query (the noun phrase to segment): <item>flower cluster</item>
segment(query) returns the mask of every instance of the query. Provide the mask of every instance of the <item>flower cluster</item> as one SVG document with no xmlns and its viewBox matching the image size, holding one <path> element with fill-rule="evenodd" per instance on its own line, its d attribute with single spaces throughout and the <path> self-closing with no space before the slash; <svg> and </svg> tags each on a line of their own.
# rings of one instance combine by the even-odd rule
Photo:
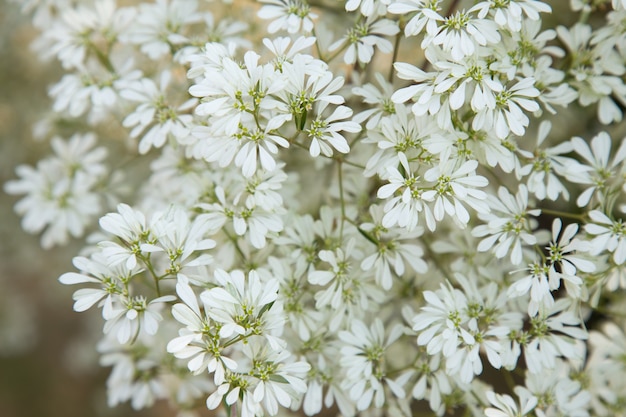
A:
<svg viewBox="0 0 626 417">
<path fill-rule="evenodd" d="M 102 316 L 101 364 L 113 367 L 107 385 L 110 406 L 129 401 L 136 410 L 166 399 L 184 417 L 202 408 L 245 417 L 305 412 L 309 417 L 336 408 L 343 415 L 458 415 L 500 417 L 614 416 L 623 411 L 626 344 L 623 293 L 626 288 L 626 127 L 621 121 L 626 100 L 626 1 L 454 0 L 351 0 L 339 3 L 299 0 L 270 0 L 215 3 L 187 0 L 124 1 L 124 8 L 113 0 L 34 0 L 25 5 L 41 35 L 33 45 L 43 59 L 56 59 L 66 72 L 49 90 L 53 108 L 39 135 L 49 139 L 55 153 L 32 166 L 21 165 L 4 191 L 22 196 L 15 206 L 26 232 L 40 234 L 44 249 L 85 236 L 85 248 L 73 261 L 77 271 L 61 275 L 60 283 L 76 286 L 74 311 L 99 310 Z"/>
</svg>

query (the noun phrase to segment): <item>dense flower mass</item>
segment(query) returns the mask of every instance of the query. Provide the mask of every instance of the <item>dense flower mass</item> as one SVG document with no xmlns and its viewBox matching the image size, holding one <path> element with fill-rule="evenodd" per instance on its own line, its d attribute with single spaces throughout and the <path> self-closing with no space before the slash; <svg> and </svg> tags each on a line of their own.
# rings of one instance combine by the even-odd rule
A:
<svg viewBox="0 0 626 417">
<path fill-rule="evenodd" d="M 25 231 L 40 235 L 44 249 L 85 237 L 86 247 L 73 261 L 76 270 L 61 275 L 60 283 L 75 286 L 74 311 L 98 310 L 102 316 L 101 364 L 113 367 L 107 385 L 110 406 L 128 401 L 137 410 L 167 399 L 180 416 L 190 417 L 203 408 L 241 417 L 335 413 L 345 416 L 434 416 L 541 417 L 622 415 L 626 389 L 623 377 L 626 337 L 623 292 L 626 288 L 626 125 L 622 121 L 626 98 L 626 1 L 616 0 L 349 0 L 340 5 L 324 1 L 278 0 L 206 2 L 197 0 L 35 0 L 24 3 L 41 35 L 34 46 L 44 59 L 58 59 L 65 72 L 51 87 L 52 113 L 41 136 L 48 138 L 54 153 L 32 166 L 22 164 L 3 190 L 20 197 L 15 206 Z"/>
</svg>

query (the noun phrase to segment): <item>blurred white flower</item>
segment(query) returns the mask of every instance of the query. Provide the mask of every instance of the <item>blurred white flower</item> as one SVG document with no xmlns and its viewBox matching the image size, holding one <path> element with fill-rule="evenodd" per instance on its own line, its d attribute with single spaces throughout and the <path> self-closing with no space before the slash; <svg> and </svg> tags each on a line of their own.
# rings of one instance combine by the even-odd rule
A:
<svg viewBox="0 0 626 417">
<path fill-rule="evenodd" d="M 621 219 L 613 220 L 599 210 L 593 210 L 589 212 L 589 216 L 592 222 L 585 224 L 585 231 L 594 236 L 590 243 L 591 245 L 590 254 L 597 255 L 606 250 L 613 253 L 613 261 L 618 265 L 623 264 L 626 260 L 626 226 Z"/>
<path fill-rule="evenodd" d="M 104 183 L 109 171 L 101 161 L 107 156 L 106 150 L 100 147 L 93 149 L 97 138 L 92 134 L 75 134 L 67 142 L 56 136 L 52 141 L 55 155 L 39 161 L 36 168 L 25 165 L 18 166 L 16 170 L 21 179 L 8 181 L 3 187 L 8 194 L 27 194 L 15 206 L 15 211 L 22 216 L 22 228 L 29 233 L 43 233 L 41 239 L 42 247 L 49 248 L 57 244 L 64 244 L 68 242 L 69 236 L 80 237 L 85 233 L 85 229 L 101 211 L 103 204 L 102 197 L 96 190 Z"/>
<path fill-rule="evenodd" d="M 131 28 L 124 36 L 125 41 L 139 45 L 142 52 L 146 54 L 150 59 L 155 60 L 167 54 L 172 54 L 180 45 L 190 42 L 185 33 L 189 25 L 201 22 L 204 14 L 197 12 L 197 0 L 157 0 L 153 3 L 141 3 L 139 7 L 138 16 Z"/>
<path fill-rule="evenodd" d="M 317 18 L 317 14 L 312 12 L 308 3 L 304 0 L 261 0 L 264 4 L 258 12 L 258 16 L 262 19 L 273 19 L 268 28 L 268 33 L 275 33 L 281 30 L 285 30 L 292 35 L 299 32 L 306 34 L 310 33 L 314 27 L 313 20 Z"/>
<path fill-rule="evenodd" d="M 390 53 L 393 49 L 393 44 L 382 36 L 395 36 L 400 30 L 395 22 L 387 19 L 377 19 L 369 18 L 364 22 L 358 23 L 353 27 L 349 28 L 346 35 L 329 46 L 329 51 L 332 52 L 343 46 L 348 46 L 344 55 L 344 62 L 347 64 L 353 64 L 357 62 L 362 65 L 370 62 L 374 54 L 374 46 L 384 53 Z"/>
<path fill-rule="evenodd" d="M 536 406 L 539 400 L 534 396 L 524 387 L 517 386 L 513 389 L 519 398 L 520 404 L 519 409 L 516 402 L 511 396 L 504 394 L 498 394 L 491 391 L 487 391 L 486 394 L 488 400 L 493 407 L 489 407 L 485 409 L 485 415 L 488 417 L 522 417 L 528 415 Z"/>
<path fill-rule="evenodd" d="M 607 132 L 601 132 L 592 138 L 590 147 L 586 140 L 579 137 L 573 137 L 571 140 L 573 150 L 585 160 L 582 164 L 573 166 L 568 171 L 566 175 L 568 180 L 574 182 L 589 186 L 578 197 L 576 202 L 579 207 L 586 207 L 594 196 L 601 202 L 605 200 L 605 195 L 609 190 L 611 179 L 618 177 L 618 169 L 623 163 L 626 158 L 626 141 L 623 141 L 611 160 L 611 139 Z"/>
</svg>

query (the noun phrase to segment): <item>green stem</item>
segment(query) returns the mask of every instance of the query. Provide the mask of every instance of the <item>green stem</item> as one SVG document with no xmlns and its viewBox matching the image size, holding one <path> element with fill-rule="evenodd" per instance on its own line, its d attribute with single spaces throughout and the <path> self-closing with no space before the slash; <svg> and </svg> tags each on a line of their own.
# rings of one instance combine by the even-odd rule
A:
<svg viewBox="0 0 626 417">
<path fill-rule="evenodd" d="M 325 61 L 327 63 L 329 63 L 335 58 L 339 55 L 349 46 L 349 42 L 347 41 L 341 45 L 341 47 L 334 51 Z"/>
<path fill-rule="evenodd" d="M 312 34 L 315 38 L 315 46 L 319 59 L 325 62 L 327 61 L 325 60 L 320 46 L 318 40 L 318 36 L 316 35 L 315 26 L 312 30 Z"/>
<path fill-rule="evenodd" d="M 150 258 L 150 254 L 147 256 L 140 254 L 139 257 L 143 262 L 146 267 L 152 276 L 155 284 L 155 289 L 157 294 L 157 298 L 161 296 L 160 287 L 160 278 L 154 269 L 153 265 L 151 263 Z"/>
<path fill-rule="evenodd" d="M 517 384 L 515 382 L 510 372 L 511 371 L 509 371 L 505 369 L 503 373 L 504 378 L 507 385 L 512 392 L 513 390 Z"/>
<path fill-rule="evenodd" d="M 581 221 L 581 222 L 585 220 L 584 216 L 585 215 L 566 212 L 544 208 L 538 208 L 541 210 L 542 214 L 546 214 L 558 217 L 561 217 L 573 219 Z"/>
<path fill-rule="evenodd" d="M 394 63 L 396 62 L 398 55 L 400 42 L 403 37 L 403 32 L 402 27 L 395 38 L 393 54 L 389 71 L 388 75 L 388 79 L 389 83 L 393 83 L 394 73 Z"/>
<path fill-rule="evenodd" d="M 345 208 L 344 192 L 343 187 L 342 162 L 342 161 L 338 161 L 337 168 L 338 166 L 338 175 L 339 189 L 340 197 L 341 213 L 342 217 L 340 227 L 340 239 L 343 240 L 343 235 L 344 225 L 346 217 Z"/>
<path fill-rule="evenodd" d="M 88 46 L 91 51 L 95 54 L 98 60 L 110 73 L 115 74 L 117 74 L 116 73 L 115 69 L 110 60 L 109 57 L 98 48 L 93 43 L 89 42 Z"/>
<path fill-rule="evenodd" d="M 451 281 L 450 276 L 447 270 L 443 266 L 441 261 L 436 253 L 431 250 L 431 242 L 424 236 L 420 237 L 424 243 L 423 247 L 426 255 L 425 259 L 428 259 L 432 261 L 437 269 L 442 273 L 446 280 Z"/>
<path fill-rule="evenodd" d="M 460 2 L 460 0 L 452 0 L 452 1 L 449 6 L 445 13 L 445 17 L 448 17 L 452 15 L 458 6 Z"/>
<path fill-rule="evenodd" d="M 328 4 L 324 4 L 324 2 L 323 1 L 315 0 L 308 0 L 307 2 L 310 6 L 314 7 L 331 12 L 341 14 L 345 13 L 345 8 L 342 6 L 338 6 L 334 7 Z"/>
<path fill-rule="evenodd" d="M 246 262 L 247 258 L 237 241 L 237 237 L 232 235 L 224 228 L 221 229 L 224 233 L 233 244 L 235 247 L 242 260 L 242 261 Z"/>
</svg>

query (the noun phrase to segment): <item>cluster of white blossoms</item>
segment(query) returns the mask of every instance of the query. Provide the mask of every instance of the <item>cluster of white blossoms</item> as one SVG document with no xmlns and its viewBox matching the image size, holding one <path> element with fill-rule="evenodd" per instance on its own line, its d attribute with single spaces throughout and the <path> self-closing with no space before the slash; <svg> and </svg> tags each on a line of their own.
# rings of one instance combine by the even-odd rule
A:
<svg viewBox="0 0 626 417">
<path fill-rule="evenodd" d="M 21 196 L 15 207 L 26 232 L 40 234 L 44 249 L 84 237 L 85 247 L 59 282 L 75 286 L 74 311 L 99 310 L 102 316 L 101 364 L 112 367 L 107 387 L 110 406 L 127 401 L 137 410 L 166 399 L 181 417 L 208 408 L 229 416 L 317 415 L 412 416 L 562 417 L 621 416 L 626 402 L 626 296 L 626 126 L 622 122 L 626 99 L 626 0 L 350 0 L 346 1 L 278 0 L 208 2 L 199 0 L 32 0 L 21 3 L 41 35 L 32 46 L 42 59 L 57 60 L 66 73 L 49 90 L 51 110 L 36 131 L 51 143 L 54 153 L 33 166 L 21 165 L 4 191 Z"/>
</svg>

